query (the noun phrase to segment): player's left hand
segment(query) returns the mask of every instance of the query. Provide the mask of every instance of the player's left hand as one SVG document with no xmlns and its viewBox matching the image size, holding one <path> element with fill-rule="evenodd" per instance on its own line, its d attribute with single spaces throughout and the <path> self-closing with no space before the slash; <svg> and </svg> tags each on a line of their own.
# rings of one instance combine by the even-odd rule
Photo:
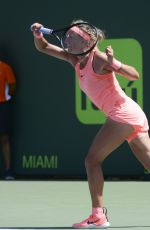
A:
<svg viewBox="0 0 150 230">
<path fill-rule="evenodd" d="M 112 65 L 114 57 L 114 52 L 111 46 L 112 45 L 108 46 L 107 46 L 105 50 L 106 56 L 107 54 L 109 64 Z"/>
</svg>

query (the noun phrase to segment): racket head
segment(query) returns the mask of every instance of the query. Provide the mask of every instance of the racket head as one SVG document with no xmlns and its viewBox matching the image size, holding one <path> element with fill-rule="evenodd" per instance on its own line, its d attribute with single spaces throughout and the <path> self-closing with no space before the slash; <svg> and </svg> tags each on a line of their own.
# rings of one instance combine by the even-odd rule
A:
<svg viewBox="0 0 150 230">
<path fill-rule="evenodd" d="M 77 23 L 73 24 L 69 27 L 65 29 L 60 40 L 62 48 L 67 52 L 71 54 L 79 56 L 80 55 L 84 55 L 88 53 L 96 46 L 98 39 L 98 31 L 96 27 L 88 23 L 84 22 L 80 23 Z"/>
</svg>

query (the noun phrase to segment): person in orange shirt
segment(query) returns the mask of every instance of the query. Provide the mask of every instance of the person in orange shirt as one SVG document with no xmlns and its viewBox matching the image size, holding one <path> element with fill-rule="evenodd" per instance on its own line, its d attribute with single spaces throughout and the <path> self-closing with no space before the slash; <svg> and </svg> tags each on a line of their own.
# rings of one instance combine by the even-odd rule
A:
<svg viewBox="0 0 150 230">
<path fill-rule="evenodd" d="M 5 170 L 4 179 L 9 180 L 14 179 L 11 172 L 11 152 L 9 135 L 9 131 L 10 127 L 9 128 L 10 105 L 10 101 L 13 94 L 15 93 L 16 89 L 16 81 L 15 76 L 11 67 L 6 63 L 2 61 L 0 61 L 0 140 L 1 152 L 2 152 L 5 164 Z"/>
</svg>

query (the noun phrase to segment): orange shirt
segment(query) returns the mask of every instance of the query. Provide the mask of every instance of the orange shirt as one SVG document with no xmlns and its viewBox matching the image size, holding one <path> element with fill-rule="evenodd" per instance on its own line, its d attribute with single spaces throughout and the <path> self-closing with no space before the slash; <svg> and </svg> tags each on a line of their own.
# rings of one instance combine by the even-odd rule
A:
<svg viewBox="0 0 150 230">
<path fill-rule="evenodd" d="M 7 100 L 6 97 L 5 93 L 6 85 L 13 84 L 11 83 L 16 83 L 16 80 L 13 72 L 10 66 L 7 64 L 1 61 L 0 62 L 0 102 L 5 102 Z"/>
</svg>

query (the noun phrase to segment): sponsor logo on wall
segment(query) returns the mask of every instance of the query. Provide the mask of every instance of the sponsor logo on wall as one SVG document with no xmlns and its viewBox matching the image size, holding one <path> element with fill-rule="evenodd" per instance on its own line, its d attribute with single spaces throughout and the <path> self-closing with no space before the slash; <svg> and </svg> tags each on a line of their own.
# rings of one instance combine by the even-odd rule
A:
<svg viewBox="0 0 150 230">
<path fill-rule="evenodd" d="M 22 168 L 27 169 L 39 169 L 37 168 L 44 169 L 57 169 L 58 167 L 58 156 L 56 155 L 23 155 L 22 158 Z"/>
</svg>

